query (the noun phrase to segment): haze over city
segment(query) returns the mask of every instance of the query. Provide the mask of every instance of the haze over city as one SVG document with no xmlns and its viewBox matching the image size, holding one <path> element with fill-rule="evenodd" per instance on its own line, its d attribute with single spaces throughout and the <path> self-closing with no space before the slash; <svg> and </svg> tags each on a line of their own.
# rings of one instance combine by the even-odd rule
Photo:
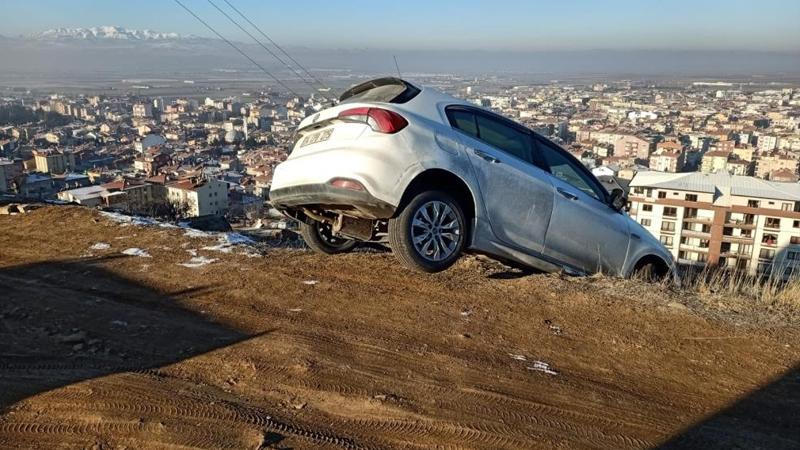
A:
<svg viewBox="0 0 800 450">
<path fill-rule="evenodd" d="M 414 0 L 377 5 L 369 1 L 332 2 L 315 0 L 299 2 L 244 0 L 236 5 L 254 21 L 267 29 L 275 39 L 286 45 L 320 48 L 381 48 L 401 50 L 493 50 L 516 51 L 616 49 L 719 50 L 800 51 L 800 30 L 797 26 L 800 4 L 790 0 L 766 0 L 756 4 L 744 0 L 678 1 L 631 0 L 604 2 L 585 0 L 567 2 L 508 0 L 489 2 L 470 0 L 450 0 L 430 2 Z M 115 25 L 138 29 L 150 29 L 209 37 L 213 35 L 171 1 L 147 0 L 132 2 L 110 2 L 98 0 L 48 1 L 6 0 L 3 7 L 7 20 L 1 33 L 7 35 L 29 35 L 49 28 Z M 245 35 L 215 15 L 215 10 L 205 0 L 186 0 L 199 15 L 209 18 L 236 39 L 247 40 Z"/>
<path fill-rule="evenodd" d="M 408 73 L 454 73 L 458 74 L 511 73 L 547 78 L 584 75 L 713 76 L 778 74 L 794 76 L 800 73 L 800 29 L 793 20 L 800 15 L 800 2 L 772 0 L 760 3 L 759 10 L 776 12 L 767 20 L 754 20 L 753 5 L 746 1 L 666 2 L 647 1 L 595 2 L 545 2 L 507 1 L 487 3 L 474 1 L 397 2 L 377 7 L 370 2 L 349 2 L 345 5 L 328 2 L 239 1 L 236 6 L 275 40 L 293 51 L 301 62 L 321 70 L 350 70 L 368 73 L 395 72 L 394 58 L 398 59 L 400 69 Z M 78 0 L 69 2 L 12 0 L 4 3 L 5 16 L 14 18 L 0 30 L 0 59 L 14 62 L 0 67 L 0 84 L 22 75 L 38 79 L 57 72 L 70 79 L 90 79 L 107 74 L 144 77 L 167 73 L 196 73 L 199 77 L 217 69 L 249 70 L 254 66 L 219 41 L 216 35 L 172 1 L 112 2 Z M 279 71 L 283 68 L 206 1 L 188 0 L 186 4 L 224 36 L 238 43 L 263 65 Z M 164 36 L 163 42 L 138 43 L 91 39 L 62 39 L 67 32 L 104 26 L 156 31 Z M 53 45 L 56 36 L 63 41 Z"/>
</svg>

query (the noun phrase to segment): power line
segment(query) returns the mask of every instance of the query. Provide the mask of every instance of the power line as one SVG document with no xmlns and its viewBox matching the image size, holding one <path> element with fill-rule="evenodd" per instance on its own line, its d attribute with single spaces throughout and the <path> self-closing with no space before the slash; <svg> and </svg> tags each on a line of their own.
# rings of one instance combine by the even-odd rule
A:
<svg viewBox="0 0 800 450">
<path fill-rule="evenodd" d="M 279 45 L 266 34 L 245 15 L 227 0 L 223 0 L 226 4 L 240 16 L 274 46 L 284 55 L 302 70 L 306 74 L 326 90 L 330 90 L 331 89 L 327 86 L 310 72 Z"/>
<path fill-rule="evenodd" d="M 260 64 L 253 59 L 238 47 L 218 32 L 210 25 L 201 18 L 179 0 L 174 0 L 175 2 L 215 34 L 222 40 L 259 68 L 270 77 L 278 84 L 295 96 L 299 97 L 301 96 L 277 78 Z"/>
<path fill-rule="evenodd" d="M 229 20 L 232 23 L 236 26 L 271 55 L 289 69 L 302 81 L 310 87 L 313 91 L 317 91 L 317 88 L 292 67 L 266 46 L 243 27 L 234 19 L 223 10 L 216 5 L 212 0 L 207 0 L 209 4 L 210 4 Z M 328 101 L 327 97 L 323 96 L 323 98 Z"/>
<path fill-rule="evenodd" d="M 398 75 L 399 78 L 403 78 L 402 77 L 397 59 L 396 55 L 393 55 L 394 61 Z"/>
</svg>

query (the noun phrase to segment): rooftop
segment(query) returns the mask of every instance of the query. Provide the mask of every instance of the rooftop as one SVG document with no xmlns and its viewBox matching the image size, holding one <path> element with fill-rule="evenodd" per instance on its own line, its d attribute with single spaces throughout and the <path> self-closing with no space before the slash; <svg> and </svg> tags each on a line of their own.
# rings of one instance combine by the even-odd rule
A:
<svg viewBox="0 0 800 450">
<path fill-rule="evenodd" d="M 730 195 L 759 198 L 782 200 L 800 201 L 800 184 L 769 181 L 754 177 L 731 175 L 726 172 L 720 172 L 709 174 L 695 172 L 689 173 L 668 173 L 650 171 L 646 172 L 638 172 L 631 181 L 630 186 L 668 189 L 716 194 L 723 192 L 730 192 Z"/>
<path fill-rule="evenodd" d="M 89 186 L 87 187 L 78 188 L 67 191 L 72 197 L 76 199 L 83 200 L 90 198 L 97 197 L 98 195 L 102 195 L 108 191 L 102 186 Z"/>
</svg>

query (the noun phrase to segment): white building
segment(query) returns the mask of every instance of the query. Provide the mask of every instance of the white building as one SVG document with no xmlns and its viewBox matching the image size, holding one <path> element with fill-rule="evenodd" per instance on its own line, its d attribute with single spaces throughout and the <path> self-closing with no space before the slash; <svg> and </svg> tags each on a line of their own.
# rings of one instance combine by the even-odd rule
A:
<svg viewBox="0 0 800 450">
<path fill-rule="evenodd" d="M 226 182 L 214 179 L 197 181 L 184 180 L 166 185 L 167 191 L 167 200 L 177 204 L 182 204 L 188 207 L 187 215 L 192 216 L 223 215 L 228 208 L 228 185 Z"/>
<path fill-rule="evenodd" d="M 662 173 L 652 172 L 638 172 L 630 182 L 630 215 L 668 248 L 679 263 L 694 265 L 714 264 L 745 271 L 750 274 L 771 273 L 800 276 L 800 184 L 772 182 L 752 177 L 730 175 L 726 171 L 712 174 L 696 173 Z"/>
<path fill-rule="evenodd" d="M 165 144 L 167 139 L 159 135 L 154 134 L 150 134 L 139 140 L 134 143 L 134 149 L 140 153 L 142 153 L 152 147 Z"/>
<path fill-rule="evenodd" d="M 134 104 L 132 109 L 132 113 L 133 117 L 138 118 L 146 118 L 152 116 L 152 105 L 148 103 L 142 104 Z"/>
</svg>

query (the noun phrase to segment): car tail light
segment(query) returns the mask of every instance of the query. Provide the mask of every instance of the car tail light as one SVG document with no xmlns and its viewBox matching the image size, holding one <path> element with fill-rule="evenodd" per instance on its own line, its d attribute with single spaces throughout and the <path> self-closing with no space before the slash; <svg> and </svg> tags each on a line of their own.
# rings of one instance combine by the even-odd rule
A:
<svg viewBox="0 0 800 450">
<path fill-rule="evenodd" d="M 408 125 L 408 122 L 400 115 L 392 111 L 379 108 L 359 107 L 346 110 L 339 113 L 338 118 L 353 121 L 363 122 L 369 125 L 374 131 L 389 134 L 397 133 Z"/>
<path fill-rule="evenodd" d="M 356 191 L 364 191 L 365 189 L 363 185 L 359 182 L 355 180 L 348 179 L 342 178 L 336 178 L 330 181 L 330 183 L 332 186 L 344 189 Z"/>
</svg>

